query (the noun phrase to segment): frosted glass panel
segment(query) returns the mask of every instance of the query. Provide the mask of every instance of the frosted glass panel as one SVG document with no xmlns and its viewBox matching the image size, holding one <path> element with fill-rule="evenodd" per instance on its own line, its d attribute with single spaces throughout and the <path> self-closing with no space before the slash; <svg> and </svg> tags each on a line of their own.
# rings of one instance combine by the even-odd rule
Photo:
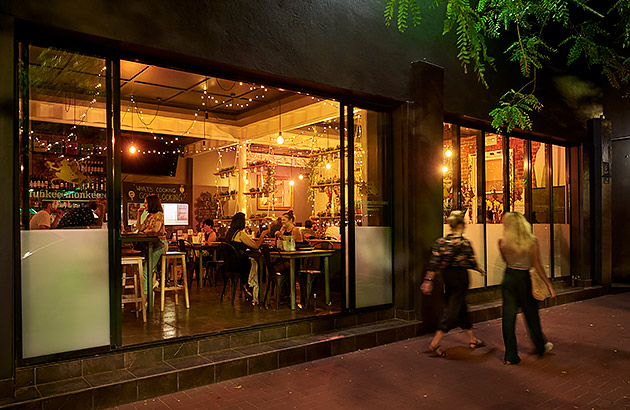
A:
<svg viewBox="0 0 630 410">
<path fill-rule="evenodd" d="M 22 321 L 23 357 L 26 358 L 101 346 L 110 345 L 109 289 L 108 245 L 107 235 L 108 231 L 104 229 L 68 229 L 66 230 L 38 230 L 21 232 L 22 246 Z"/>
<path fill-rule="evenodd" d="M 488 263 L 487 272 L 487 282 L 488 286 L 501 284 L 503 277 L 505 268 L 505 264 L 498 248 L 498 240 L 503 234 L 503 224 L 487 224 L 486 227 L 487 239 L 486 243 L 487 249 L 487 265 Z"/>
<path fill-rule="evenodd" d="M 563 276 L 567 276 L 571 274 L 570 269 L 570 224 L 554 224 L 554 273 L 556 277 Z"/>
<path fill-rule="evenodd" d="M 484 237 L 484 224 L 467 224 L 464 236 L 471 241 L 471 244 L 477 261 L 485 270 L 484 261 L 485 244 Z M 474 270 L 469 270 L 469 288 L 476 288 L 485 286 L 485 281 L 484 277 Z"/>
<path fill-rule="evenodd" d="M 392 264 L 391 227 L 370 226 L 372 227 L 356 227 L 356 308 L 392 303 Z"/>
<path fill-rule="evenodd" d="M 550 264 L 550 232 L 551 224 L 533 224 L 533 233 L 538 239 L 540 254 L 541 262 L 545 270 L 548 277 L 552 276 L 551 275 Z"/>
</svg>

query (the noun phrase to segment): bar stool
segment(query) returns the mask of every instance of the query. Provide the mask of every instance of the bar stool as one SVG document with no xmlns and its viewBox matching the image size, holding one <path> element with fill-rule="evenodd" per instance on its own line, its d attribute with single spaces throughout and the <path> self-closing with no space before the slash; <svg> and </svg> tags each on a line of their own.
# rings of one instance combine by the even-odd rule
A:
<svg viewBox="0 0 630 410">
<path fill-rule="evenodd" d="M 132 277 L 123 272 L 122 283 L 122 289 L 125 290 L 125 282 L 128 280 L 133 280 L 133 294 L 122 294 L 122 305 L 129 303 L 134 303 L 136 306 L 136 317 L 138 317 L 139 305 L 142 312 L 143 323 L 147 321 L 146 312 L 143 273 L 143 269 L 144 257 L 138 256 L 124 256 L 120 259 L 124 269 L 125 265 L 136 266 L 138 271 L 134 271 Z"/>
<path fill-rule="evenodd" d="M 182 267 L 182 279 L 185 297 L 186 308 L 190 308 L 188 287 L 186 263 L 186 252 L 174 251 L 167 251 L 161 258 L 161 280 L 159 289 L 154 288 L 154 291 L 161 291 L 161 303 L 160 310 L 164 312 L 165 291 L 175 291 L 175 304 L 178 305 L 178 292 L 181 287 L 177 285 L 177 274 L 174 268 L 174 275 L 173 286 L 166 286 L 166 275 L 167 267 L 172 260 L 174 266 L 176 266 L 178 260 L 181 261 Z"/>
</svg>

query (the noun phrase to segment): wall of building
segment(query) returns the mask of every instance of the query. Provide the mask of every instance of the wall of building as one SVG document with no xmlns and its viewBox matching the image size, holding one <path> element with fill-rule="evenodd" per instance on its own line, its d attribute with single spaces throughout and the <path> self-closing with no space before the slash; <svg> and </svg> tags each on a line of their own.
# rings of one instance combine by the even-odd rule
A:
<svg viewBox="0 0 630 410">
<path fill-rule="evenodd" d="M 465 75 L 457 60 L 453 34 L 441 36 L 444 8 L 425 10 L 422 25 L 403 34 L 384 26 L 384 2 L 380 0 L 335 2 L 322 0 L 316 2 L 221 0 L 178 3 L 176 7 L 168 0 L 140 0 L 132 3 L 119 0 L 86 0 L 78 8 L 75 1 L 53 0 L 44 3 L 34 0 L 10 0 L 0 4 L 0 12 L 27 22 L 84 33 L 112 40 L 112 46 L 154 54 L 176 63 L 193 57 L 198 62 L 220 63 L 220 68 L 230 71 L 230 66 L 275 75 L 403 101 L 412 97 L 409 81 L 411 61 L 424 61 L 444 67 L 445 110 L 487 120 L 488 114 L 513 79 L 520 80 L 517 67 L 498 66 L 496 71 L 489 70 L 488 78 L 492 87 L 488 90 L 478 83 L 474 75 Z M 577 141 L 584 137 L 584 121 L 597 112 L 597 103 L 592 101 L 599 91 L 589 83 L 560 72 L 549 77 L 540 76 L 537 85 L 545 111 L 535 117 L 537 130 L 566 140 Z M 491 44 L 497 56 L 502 57 L 505 44 Z"/>
</svg>

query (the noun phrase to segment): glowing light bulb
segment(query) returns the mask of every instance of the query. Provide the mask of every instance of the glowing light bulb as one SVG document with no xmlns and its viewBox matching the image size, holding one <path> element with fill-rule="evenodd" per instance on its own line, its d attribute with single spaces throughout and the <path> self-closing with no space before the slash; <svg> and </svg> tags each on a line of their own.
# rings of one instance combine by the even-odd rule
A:
<svg viewBox="0 0 630 410">
<path fill-rule="evenodd" d="M 281 134 L 279 135 L 278 135 L 277 139 L 277 143 L 280 144 L 282 144 L 284 141 L 284 139 Z"/>
<path fill-rule="evenodd" d="M 249 181 L 248 179 L 245 179 L 245 183 L 246 185 L 250 182 Z"/>
<path fill-rule="evenodd" d="M 326 169 L 331 169 L 331 164 L 330 163 L 326 163 Z"/>
<path fill-rule="evenodd" d="M 298 178 L 301 180 L 303 180 L 304 176 L 301 174 L 299 174 Z"/>
<path fill-rule="evenodd" d="M 130 154 L 136 154 L 137 152 L 137 148 L 133 145 L 131 145 L 128 150 Z"/>
<path fill-rule="evenodd" d="M 443 166 L 442 169 L 442 170 L 445 174 L 448 170 L 448 167 L 447 166 Z"/>
<path fill-rule="evenodd" d="M 446 149 L 448 150 L 445 153 L 446 157 L 451 157 L 452 155 L 452 151 L 450 149 Z"/>
<path fill-rule="evenodd" d="M 292 178 L 289 182 L 290 187 L 291 186 L 294 186 L 295 183 L 293 179 Z"/>
</svg>

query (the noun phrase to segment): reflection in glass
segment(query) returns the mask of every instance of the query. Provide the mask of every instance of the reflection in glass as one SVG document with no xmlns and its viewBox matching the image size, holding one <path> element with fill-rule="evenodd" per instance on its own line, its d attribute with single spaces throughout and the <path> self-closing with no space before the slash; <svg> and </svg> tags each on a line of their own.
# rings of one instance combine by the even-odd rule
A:
<svg viewBox="0 0 630 410">
<path fill-rule="evenodd" d="M 525 214 L 526 191 L 527 179 L 527 165 L 525 159 L 525 141 L 517 138 L 509 138 L 510 150 L 509 162 L 510 200 L 510 210 L 524 214 Z"/>
<path fill-rule="evenodd" d="M 504 267 L 503 261 L 498 251 L 497 242 L 503 231 L 501 221 L 504 212 L 503 195 L 504 184 L 503 153 L 504 136 L 492 133 L 485 133 L 485 185 L 486 201 L 485 205 L 486 231 L 486 241 L 488 273 L 487 280 L 487 285 L 496 285 L 501 283 Z"/>
<path fill-rule="evenodd" d="M 570 275 L 570 235 L 568 211 L 569 196 L 568 189 L 568 172 L 566 148 L 552 145 L 553 183 L 553 208 L 554 238 L 553 242 L 554 250 L 554 277 Z"/>
<path fill-rule="evenodd" d="M 443 164 L 442 168 L 443 180 L 443 218 L 445 223 L 446 219 L 455 208 L 454 199 L 453 168 L 452 164 L 453 152 L 453 135 L 457 128 L 453 124 L 445 123 L 443 129 Z"/>
<path fill-rule="evenodd" d="M 548 153 L 550 145 L 532 141 L 531 146 L 532 170 L 532 206 L 531 221 L 534 235 L 538 238 L 541 261 L 548 275 L 551 276 L 550 254 L 551 228 L 550 222 L 551 220 L 549 204 L 550 204 L 549 173 Z"/>
<path fill-rule="evenodd" d="M 464 235 L 470 240 L 474 251 L 478 261 L 485 269 L 484 256 L 485 249 L 484 234 L 484 223 L 483 216 L 479 215 L 478 179 L 477 156 L 477 142 L 481 135 L 481 131 L 475 129 L 464 127 L 460 127 L 460 153 L 461 191 L 462 209 L 465 213 L 465 218 L 467 223 Z M 485 279 L 476 272 L 471 270 L 469 277 L 471 288 L 483 287 L 485 284 Z"/>
<path fill-rule="evenodd" d="M 22 121 L 25 131 L 30 129 L 29 141 L 21 141 L 21 189 L 20 210 L 29 214 L 21 216 L 21 274 L 22 352 L 24 358 L 110 345 L 109 251 L 107 230 L 84 228 L 101 226 L 105 210 L 102 206 L 106 197 L 106 70 L 105 60 L 55 49 L 29 46 L 29 61 L 23 61 L 21 75 L 22 96 L 28 96 L 28 114 L 24 111 Z"/>
<path fill-rule="evenodd" d="M 389 205 L 386 181 L 387 159 L 386 146 L 387 114 L 361 109 L 354 112 L 354 146 L 355 214 L 356 304 L 357 308 L 392 303 L 392 265 L 391 228 L 389 220 Z"/>
</svg>

